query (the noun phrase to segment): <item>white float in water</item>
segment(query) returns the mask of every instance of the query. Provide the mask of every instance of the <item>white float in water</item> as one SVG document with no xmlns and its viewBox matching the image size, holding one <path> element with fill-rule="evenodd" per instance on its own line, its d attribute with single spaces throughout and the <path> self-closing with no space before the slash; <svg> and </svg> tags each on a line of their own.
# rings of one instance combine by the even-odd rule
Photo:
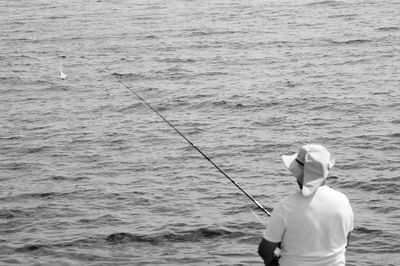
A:
<svg viewBox="0 0 400 266">
<path fill-rule="evenodd" d="M 61 67 L 59 68 L 60 74 L 60 78 L 63 80 L 67 78 L 67 76 L 63 71 Z"/>
</svg>

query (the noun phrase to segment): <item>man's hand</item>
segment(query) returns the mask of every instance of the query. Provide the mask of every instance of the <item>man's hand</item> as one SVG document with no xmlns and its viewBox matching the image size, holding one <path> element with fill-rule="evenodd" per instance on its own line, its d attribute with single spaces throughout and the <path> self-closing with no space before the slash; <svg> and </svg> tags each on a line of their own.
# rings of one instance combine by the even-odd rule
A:
<svg viewBox="0 0 400 266">
<path fill-rule="evenodd" d="M 277 247 L 278 247 L 280 243 L 276 243 L 268 241 L 263 238 L 259 244 L 258 253 L 263 259 L 265 264 L 265 266 L 275 266 L 279 265 L 279 260 L 280 256 L 275 251 Z"/>
<path fill-rule="evenodd" d="M 279 260 L 280 256 L 278 256 L 274 255 L 273 259 L 269 262 L 270 263 L 265 266 L 279 266 L 280 264 L 279 265 Z"/>
</svg>

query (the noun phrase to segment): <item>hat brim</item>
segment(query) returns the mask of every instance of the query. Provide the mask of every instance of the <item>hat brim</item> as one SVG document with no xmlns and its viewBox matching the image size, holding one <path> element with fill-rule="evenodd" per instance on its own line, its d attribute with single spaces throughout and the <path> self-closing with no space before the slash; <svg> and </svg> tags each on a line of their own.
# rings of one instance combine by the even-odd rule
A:
<svg viewBox="0 0 400 266">
<path fill-rule="evenodd" d="M 293 162 L 297 157 L 298 154 L 296 153 L 292 155 L 282 155 L 281 157 L 286 167 L 290 170 L 291 167 L 290 167 Z"/>
<path fill-rule="evenodd" d="M 292 175 L 301 181 L 302 180 L 303 172 L 303 168 L 296 160 L 298 156 L 297 152 L 296 154 L 290 155 L 282 155 L 282 159 L 285 165 Z"/>
</svg>

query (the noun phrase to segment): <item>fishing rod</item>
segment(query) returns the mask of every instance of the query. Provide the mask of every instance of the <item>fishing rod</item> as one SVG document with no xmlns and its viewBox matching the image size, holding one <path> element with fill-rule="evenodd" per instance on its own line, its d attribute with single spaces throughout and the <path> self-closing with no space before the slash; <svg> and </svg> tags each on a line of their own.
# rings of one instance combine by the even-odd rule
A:
<svg viewBox="0 0 400 266">
<path fill-rule="evenodd" d="M 221 173 L 227 178 L 243 193 L 254 203 L 258 206 L 257 207 L 269 216 L 271 215 L 269 211 L 268 211 L 255 199 L 251 196 L 243 189 L 230 177 L 215 163 L 202 151 L 196 146 L 183 134 L 172 124 L 162 115 L 151 105 L 137 93 L 128 86 L 125 84 L 120 80 L 117 81 L 121 84 L 140 100 L 154 112 L 165 122 L 172 128 L 184 139 L 196 150 L 207 160 Z"/>
</svg>

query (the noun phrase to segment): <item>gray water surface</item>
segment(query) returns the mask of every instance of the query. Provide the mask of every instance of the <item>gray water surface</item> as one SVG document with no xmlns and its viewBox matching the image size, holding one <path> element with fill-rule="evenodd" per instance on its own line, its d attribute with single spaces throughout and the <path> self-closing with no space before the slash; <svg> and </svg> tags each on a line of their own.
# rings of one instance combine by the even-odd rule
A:
<svg viewBox="0 0 400 266">
<path fill-rule="evenodd" d="M 82 1 L 40 0 L 36 1 L 0 1 L 0 144 L 0 263 L 4 265 L 263 265 L 256 251 L 264 225 L 252 211 L 265 222 L 268 218 L 191 146 L 119 82 L 124 84 L 142 96 L 251 195 L 270 210 L 279 200 L 298 189 L 280 159 L 280 155 L 293 153 L 304 143 L 320 143 L 329 148 L 337 163 L 331 174 L 339 178 L 329 180 L 329 185 L 345 193 L 350 199 L 356 216 L 352 242 L 347 252 L 347 266 L 400 265 L 399 201 L 400 127 L 400 3 L 396 1 L 251 1 L 237 0 L 203 1 L 176 0 Z M 60 79 L 60 66 L 67 75 L 65 80 Z"/>
</svg>

